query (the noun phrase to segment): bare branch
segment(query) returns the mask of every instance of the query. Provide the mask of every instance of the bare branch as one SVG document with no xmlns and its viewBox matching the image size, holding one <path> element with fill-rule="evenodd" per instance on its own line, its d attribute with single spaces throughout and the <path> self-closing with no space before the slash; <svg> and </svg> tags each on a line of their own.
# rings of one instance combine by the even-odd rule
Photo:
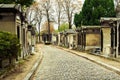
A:
<svg viewBox="0 0 120 80">
<path fill-rule="evenodd" d="M 76 2 L 76 4 L 74 0 L 64 0 L 63 5 L 63 7 L 66 13 L 68 22 L 69 24 L 69 29 L 71 29 L 72 28 L 73 16 L 76 10 L 79 11 L 78 8 L 80 6 L 82 6 L 78 3 L 79 1 Z"/>
</svg>

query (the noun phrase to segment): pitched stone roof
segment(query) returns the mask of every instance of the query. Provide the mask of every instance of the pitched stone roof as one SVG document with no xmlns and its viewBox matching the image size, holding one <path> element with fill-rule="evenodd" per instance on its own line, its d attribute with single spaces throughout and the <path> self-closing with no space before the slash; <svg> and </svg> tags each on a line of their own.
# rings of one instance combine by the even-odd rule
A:
<svg viewBox="0 0 120 80">
<path fill-rule="evenodd" d="M 120 20 L 120 18 L 110 17 L 106 18 L 108 17 L 101 17 L 100 21 L 102 22 L 107 21 L 116 21 Z"/>
<path fill-rule="evenodd" d="M 101 28 L 101 26 L 81 26 L 82 29 L 91 28 Z"/>
<path fill-rule="evenodd" d="M 115 27 L 117 25 L 117 21 L 120 21 L 120 18 L 112 17 L 101 17 L 100 21 L 101 21 L 102 28 L 105 27 Z"/>
<path fill-rule="evenodd" d="M 65 29 L 65 33 L 74 34 L 77 32 L 73 29 L 67 29 L 66 31 Z"/>
<path fill-rule="evenodd" d="M 0 11 L 16 11 L 21 12 L 21 5 L 19 4 L 0 4 Z"/>
</svg>

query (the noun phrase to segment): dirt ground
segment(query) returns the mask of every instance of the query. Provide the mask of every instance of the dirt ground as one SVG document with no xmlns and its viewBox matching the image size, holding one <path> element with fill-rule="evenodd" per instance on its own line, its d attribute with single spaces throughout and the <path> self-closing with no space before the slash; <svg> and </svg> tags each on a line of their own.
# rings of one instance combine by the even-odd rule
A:
<svg viewBox="0 0 120 80">
<path fill-rule="evenodd" d="M 39 58 L 41 54 L 40 51 L 41 44 L 37 44 L 35 50 L 35 54 L 31 55 L 26 59 L 22 61 L 21 65 L 19 66 L 12 72 L 3 79 L 1 80 L 23 80 L 23 79 L 28 73 L 31 69 L 34 64 L 38 58 L 38 56 Z"/>
</svg>

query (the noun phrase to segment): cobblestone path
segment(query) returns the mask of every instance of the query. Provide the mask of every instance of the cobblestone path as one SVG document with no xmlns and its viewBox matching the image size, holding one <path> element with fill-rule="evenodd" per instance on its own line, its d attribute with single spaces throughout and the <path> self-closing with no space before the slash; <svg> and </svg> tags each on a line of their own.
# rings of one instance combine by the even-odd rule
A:
<svg viewBox="0 0 120 80">
<path fill-rule="evenodd" d="M 49 46 L 44 46 L 42 50 L 43 52 L 44 57 L 43 60 L 35 74 L 33 78 L 33 80 L 120 80 L 120 75 L 119 75 L 112 71 L 106 69 L 101 66 L 94 63 L 90 61 L 75 55 L 65 51 Z"/>
</svg>

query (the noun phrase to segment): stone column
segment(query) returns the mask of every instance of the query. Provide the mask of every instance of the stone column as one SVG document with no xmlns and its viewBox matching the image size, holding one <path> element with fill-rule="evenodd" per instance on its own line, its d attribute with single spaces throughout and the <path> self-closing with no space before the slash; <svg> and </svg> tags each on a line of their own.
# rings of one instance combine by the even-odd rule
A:
<svg viewBox="0 0 120 80">
<path fill-rule="evenodd" d="M 119 31 L 120 21 L 118 19 L 117 24 L 117 40 L 116 53 L 116 57 L 120 56 L 119 55 Z M 120 18 L 120 0 L 117 0 L 116 13 L 117 11 L 116 17 L 119 18 Z"/>
</svg>

